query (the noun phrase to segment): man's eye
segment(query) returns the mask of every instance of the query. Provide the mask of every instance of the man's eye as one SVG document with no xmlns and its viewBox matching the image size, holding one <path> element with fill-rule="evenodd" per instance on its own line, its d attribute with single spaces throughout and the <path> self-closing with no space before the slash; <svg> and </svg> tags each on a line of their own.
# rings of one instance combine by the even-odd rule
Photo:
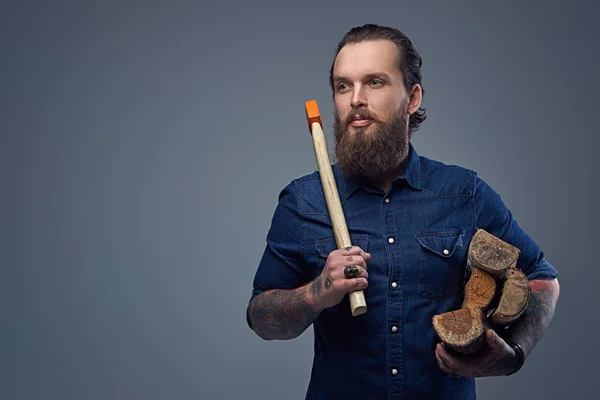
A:
<svg viewBox="0 0 600 400">
<path fill-rule="evenodd" d="M 371 84 L 375 85 L 379 85 L 383 83 L 382 81 L 378 79 L 375 79 L 371 81 Z"/>
<path fill-rule="evenodd" d="M 339 84 L 338 86 L 338 90 L 340 90 L 340 91 L 345 89 L 349 86 L 345 84 Z"/>
</svg>

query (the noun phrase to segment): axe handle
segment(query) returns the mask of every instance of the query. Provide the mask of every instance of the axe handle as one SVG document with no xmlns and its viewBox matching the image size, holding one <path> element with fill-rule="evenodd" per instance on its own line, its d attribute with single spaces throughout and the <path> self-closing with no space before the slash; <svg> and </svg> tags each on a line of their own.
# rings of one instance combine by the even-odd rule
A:
<svg viewBox="0 0 600 400">
<path fill-rule="evenodd" d="M 336 242 L 339 249 L 352 246 L 341 203 L 327 148 L 325 136 L 319 122 L 311 122 L 311 129 L 314 151 L 316 157 L 322 185 Z M 367 308 L 363 290 L 349 292 L 349 297 L 352 315 L 357 316 L 366 313 Z"/>
</svg>

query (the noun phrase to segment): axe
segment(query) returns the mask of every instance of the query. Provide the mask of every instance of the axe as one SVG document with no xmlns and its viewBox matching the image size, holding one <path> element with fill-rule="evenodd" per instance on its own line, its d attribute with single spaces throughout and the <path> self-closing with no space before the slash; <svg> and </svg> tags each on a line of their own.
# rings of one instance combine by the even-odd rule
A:
<svg viewBox="0 0 600 400">
<path fill-rule="evenodd" d="M 309 130 L 312 136 L 314 149 L 323 190 L 327 205 L 330 218 L 332 225 L 337 246 L 341 249 L 352 246 L 342 207 L 329 156 L 325 137 L 322 127 L 322 121 L 316 100 L 305 101 L 306 114 L 308 122 Z M 367 308 L 363 290 L 349 292 L 349 297 L 352 315 L 357 316 L 366 313 Z"/>
</svg>

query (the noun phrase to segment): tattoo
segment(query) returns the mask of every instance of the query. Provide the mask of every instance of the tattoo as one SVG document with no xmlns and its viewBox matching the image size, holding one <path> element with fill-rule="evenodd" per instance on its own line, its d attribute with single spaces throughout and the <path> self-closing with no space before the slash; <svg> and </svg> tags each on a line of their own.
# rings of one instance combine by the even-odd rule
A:
<svg viewBox="0 0 600 400">
<path fill-rule="evenodd" d="M 281 340 L 292 339 L 303 333 L 310 325 L 318 315 L 307 301 L 306 297 L 307 290 L 305 286 L 300 288 L 291 290 L 282 290 L 276 289 L 265 292 L 256 297 L 251 303 L 249 312 L 252 328 L 260 337 L 266 340 Z"/>
<path fill-rule="evenodd" d="M 516 359 L 509 357 L 507 353 L 506 356 L 499 359 L 491 359 L 488 364 L 484 366 L 484 368 L 480 370 L 476 369 L 470 373 L 475 377 L 501 376 L 513 370 L 516 366 Z"/>
<path fill-rule="evenodd" d="M 353 248 L 350 246 L 349 246 L 345 248 L 345 251 L 349 251 Z"/>
<path fill-rule="evenodd" d="M 321 276 L 318 276 L 313 282 L 312 284 L 311 293 L 313 297 L 315 297 L 319 296 L 322 290 L 322 281 Z"/>
<path fill-rule="evenodd" d="M 530 284 L 532 289 L 527 308 L 511 330 L 512 331 L 509 340 L 520 344 L 524 350 L 526 356 L 529 354 L 544 334 L 553 317 L 558 296 L 558 291 L 556 287 L 546 281 L 531 281 Z"/>
<path fill-rule="evenodd" d="M 324 284 L 326 289 L 330 289 L 332 284 L 331 280 L 328 276 L 325 280 Z"/>
</svg>

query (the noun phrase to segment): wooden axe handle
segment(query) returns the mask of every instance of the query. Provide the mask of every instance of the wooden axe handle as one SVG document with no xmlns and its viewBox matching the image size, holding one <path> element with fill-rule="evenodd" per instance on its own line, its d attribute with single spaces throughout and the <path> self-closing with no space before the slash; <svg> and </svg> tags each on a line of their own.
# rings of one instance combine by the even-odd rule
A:
<svg viewBox="0 0 600 400">
<path fill-rule="evenodd" d="M 330 218 L 332 225 L 337 246 L 341 249 L 352 246 L 341 203 L 327 148 L 327 145 L 324 133 L 322 129 L 322 122 L 315 99 L 305 103 L 308 123 L 313 140 L 313 145 L 321 180 Z M 352 315 L 357 316 L 367 312 L 367 308 L 363 290 L 349 292 L 349 296 Z"/>
</svg>

